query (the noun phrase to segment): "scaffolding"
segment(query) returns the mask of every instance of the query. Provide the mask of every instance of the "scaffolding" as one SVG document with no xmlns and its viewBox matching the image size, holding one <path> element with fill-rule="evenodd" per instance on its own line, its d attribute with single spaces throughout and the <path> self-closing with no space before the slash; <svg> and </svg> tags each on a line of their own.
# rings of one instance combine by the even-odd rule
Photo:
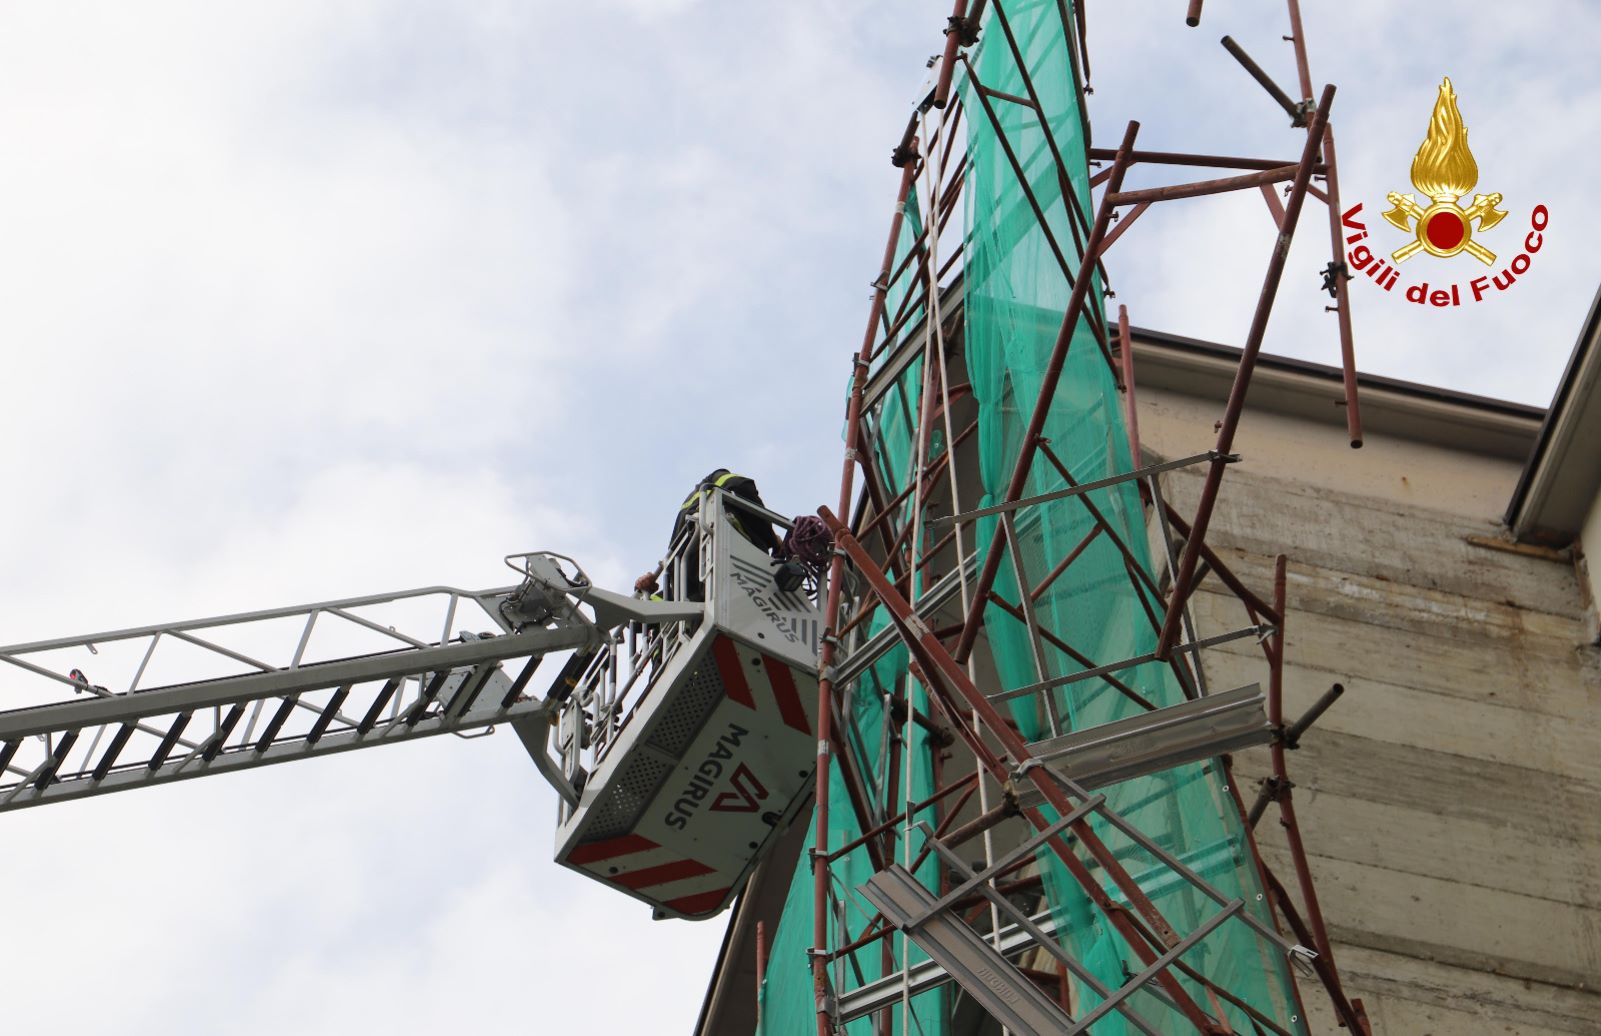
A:
<svg viewBox="0 0 1601 1036">
<path fill-rule="evenodd" d="M 1138 150 L 1133 122 L 1114 149 L 1092 147 L 1084 103 L 1090 69 L 1081 5 L 1063 0 L 955 0 L 942 51 L 892 157 L 902 174 L 862 346 L 854 356 L 838 505 L 818 511 L 834 534 L 820 662 L 816 798 L 810 838 L 776 932 L 757 934 L 761 1033 L 819 1032 L 930 1033 L 1004 1030 L 1021 1032 L 1308 1033 L 1297 971 L 1319 982 L 1342 1028 L 1369 1033 L 1361 1003 L 1344 995 L 1300 835 L 1284 756 L 1339 691 L 1291 724 L 1283 714 L 1286 558 L 1278 557 L 1272 589 L 1254 592 L 1206 542 L 1251 379 L 1305 199 L 1325 203 L 1333 257 L 1325 275 L 1336 313 L 1350 445 L 1362 445 L 1331 115 L 1334 87 L 1314 92 L 1297 0 L 1286 0 L 1300 96 L 1294 100 L 1230 37 L 1222 44 L 1286 112 L 1300 147 L 1295 160 Z M 1153 204 L 1238 190 L 1260 191 L 1278 232 L 1212 449 L 1188 458 L 1147 458 L 1140 449 L 1128 308 L 1108 317 L 1106 254 Z M 1209 688 L 1203 652 L 1246 637 L 1261 643 L 1265 687 Z M 1240 628 L 1200 639 L 1187 602 L 1208 577 L 1226 587 L 1246 616 Z M 1273 771 L 1249 808 L 1234 781 L 1228 751 L 1269 744 Z M 1294 873 L 1286 883 L 1266 865 L 1251 832 L 1270 805 L 1278 809 Z M 1227 177 L 1132 191 L 1123 182 L 1132 166 L 1231 170 Z M 1192 465 L 1204 473 L 1197 507 L 1185 514 L 1163 495 L 1162 474 Z M 1201 0 L 1189 0 L 1187 23 L 1199 24 Z"/>
</svg>

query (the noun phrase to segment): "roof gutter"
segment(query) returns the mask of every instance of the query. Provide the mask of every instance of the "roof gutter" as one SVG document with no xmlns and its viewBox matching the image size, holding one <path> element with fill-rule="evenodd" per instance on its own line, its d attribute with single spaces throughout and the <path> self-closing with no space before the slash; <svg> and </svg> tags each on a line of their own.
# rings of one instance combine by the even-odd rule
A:
<svg viewBox="0 0 1601 1036">
<path fill-rule="evenodd" d="M 1589 494 L 1592 498 L 1601 484 L 1601 464 L 1582 465 L 1575 473 L 1566 462 L 1577 450 L 1595 450 L 1598 444 L 1580 433 L 1584 422 L 1601 420 L 1601 346 L 1596 345 L 1601 333 L 1601 289 L 1598 289 L 1584 324 L 1503 518 L 1515 539 L 1551 539 L 1555 535 L 1571 535 L 1575 530 L 1555 529 L 1540 519 L 1561 477 L 1590 479 Z"/>
</svg>

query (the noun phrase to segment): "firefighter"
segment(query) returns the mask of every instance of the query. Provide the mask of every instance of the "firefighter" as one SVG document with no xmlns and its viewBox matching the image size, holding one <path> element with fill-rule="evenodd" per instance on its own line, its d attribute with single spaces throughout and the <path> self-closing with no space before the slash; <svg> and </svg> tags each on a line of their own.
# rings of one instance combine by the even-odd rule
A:
<svg viewBox="0 0 1601 1036">
<path fill-rule="evenodd" d="M 669 542 L 669 550 L 692 524 L 699 511 L 701 501 L 709 497 L 713 489 L 721 489 L 757 506 L 766 508 L 754 480 L 720 467 L 699 481 L 681 506 L 675 519 Z M 781 545 L 769 521 L 748 513 L 737 507 L 731 507 L 728 512 L 731 522 L 745 537 L 771 555 L 777 556 Z M 692 546 L 687 552 L 686 578 L 683 599 L 700 601 L 704 598 L 695 551 Z M 635 582 L 635 592 L 643 594 L 654 594 L 658 592 L 659 567 L 640 576 Z M 675 589 L 669 578 L 668 596 L 673 598 Z"/>
</svg>

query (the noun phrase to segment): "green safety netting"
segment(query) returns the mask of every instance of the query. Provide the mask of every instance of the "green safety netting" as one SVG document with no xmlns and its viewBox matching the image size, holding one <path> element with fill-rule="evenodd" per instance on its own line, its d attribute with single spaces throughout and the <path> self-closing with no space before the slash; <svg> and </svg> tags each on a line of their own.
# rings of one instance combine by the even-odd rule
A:
<svg viewBox="0 0 1601 1036">
<path fill-rule="evenodd" d="M 883 804 L 892 790 L 901 803 L 925 800 L 934 790 L 928 734 L 916 726 L 907 732 L 886 723 L 886 695 L 907 695 L 913 708 L 928 712 L 927 694 L 908 679 L 906 649 L 897 645 L 852 685 L 845 717 L 845 739 L 860 772 L 871 781 L 874 800 Z M 808 818 L 808 836 L 772 944 L 761 998 L 761 1036 L 784 1036 L 815 1031 L 815 999 L 807 952 L 813 941 L 813 884 L 809 853 L 815 842 L 815 816 Z M 922 365 L 915 362 L 897 378 L 881 402 L 863 415 L 879 448 L 872 460 L 889 492 L 898 494 L 912 475 L 916 419 L 922 390 Z M 829 919 L 832 946 L 862 933 L 875 912 L 857 890 L 875 872 L 866 850 L 861 847 L 833 865 L 831 874 L 840 914 Z M 922 233 L 923 223 L 914 197 L 908 199 L 897 249 L 895 275 L 887 291 L 886 321 L 914 327 L 921 318 L 921 303 L 911 297 L 917 270 L 916 263 L 902 264 Z M 916 946 L 896 937 L 848 957 L 844 980 L 848 987 L 859 986 L 926 957 Z M 835 849 L 861 836 L 837 762 L 831 768 L 829 846 Z M 914 997 L 909 1004 L 910 1033 L 944 1034 L 947 992 L 939 989 Z M 922 863 L 915 873 L 932 888 L 939 878 L 933 860 Z M 873 1020 L 864 1018 L 848 1027 L 850 1033 L 873 1033 Z M 890 752 L 890 737 L 907 734 L 906 746 L 899 752 Z M 908 841 L 897 844 L 897 861 L 908 865 Z M 877 633 L 888 621 L 881 615 L 870 624 L 870 633 Z M 895 1033 L 905 1032 L 901 1011 L 896 1011 Z M 915 819 L 936 823 L 931 809 Z M 912 857 L 920 847 L 920 839 L 909 842 Z"/>
<path fill-rule="evenodd" d="M 1058 250 L 1073 270 L 1081 253 L 1053 151 L 1062 155 L 1081 214 L 1091 213 L 1084 121 L 1059 5 L 1008 3 L 1004 8 L 1045 119 L 1026 106 L 995 99 L 988 103 L 1046 220 L 1042 228 L 972 82 L 962 84 L 968 121 L 967 246 L 964 289 L 968 370 L 980 405 L 980 449 L 987 504 L 1000 498 L 1012 474 L 1070 295 L 1070 281 L 1056 257 Z M 1061 637 L 1040 647 L 1047 679 L 1151 652 L 1157 638 L 1148 612 L 1161 605 L 1141 580 L 1150 573 L 1143 511 L 1135 484 L 1124 484 L 1024 509 L 1017 516 L 1018 558 L 1004 558 L 996 589 L 1015 604 L 1020 599 L 1014 566 L 1034 585 L 1096 529 L 1092 506 L 1121 540 L 1099 533 L 1036 603 L 1043 624 Z M 1217 764 L 1209 761 L 1105 788 L 1110 805 L 1166 850 L 1264 921 L 1269 917 L 1244 832 Z M 1043 433 L 1054 456 L 1080 484 L 1133 468 L 1114 376 L 1086 317 L 1075 328 L 1061 379 L 1050 403 Z M 1288 1029 L 1299 1030 L 1283 956 L 1241 921 L 1228 921 L 1181 959 L 1218 986 Z M 1039 855 L 1065 945 L 1111 988 L 1143 966 L 1053 855 Z M 1144 707 L 1106 680 L 1088 679 L 1053 691 L 1054 703 L 1037 696 L 1013 699 L 1013 714 L 1025 736 L 1048 736 L 1052 704 L 1066 729 L 1080 729 L 1138 714 Z M 1159 859 L 1102 822 L 1096 829 L 1162 913 L 1182 933 L 1196 928 L 1220 909 Z M 985 627 L 1001 687 L 1008 690 L 1040 680 L 1026 627 L 998 609 L 989 609 Z M 1029 92 L 1004 34 L 991 18 L 974 63 L 979 81 L 991 90 L 1022 97 Z M 1114 674 L 1129 688 L 1160 707 L 1184 699 L 1171 669 L 1153 662 Z M 1032 466 L 1024 496 L 1047 494 L 1069 484 L 1054 462 L 1040 455 Z M 1190 1024 L 1150 994 L 1138 995 L 1137 1009 L 1165 1030 L 1191 1032 Z M 1096 1025 L 1098 1035 L 1134 1031 L 1115 1015 Z M 1099 1002 L 1090 989 L 1077 987 L 1075 1015 Z M 1236 1029 L 1251 1031 L 1245 1012 L 1224 1002 Z M 1086 299 L 1095 319 L 1104 320 L 1098 284 Z M 980 528 L 981 549 L 989 544 L 997 518 Z M 1208 995 L 1192 982 L 1188 989 L 1204 1006 Z"/>
<path fill-rule="evenodd" d="M 967 133 L 964 300 L 967 370 L 979 409 L 979 449 L 985 505 L 1000 499 L 1010 480 L 1062 321 L 1087 228 L 1070 210 L 1070 195 L 1086 215 L 1090 208 L 1085 122 L 1066 28 L 1072 9 L 1065 3 L 1012 1 L 1002 7 L 1042 111 L 999 97 L 980 98 L 974 82 L 958 76 Z M 986 611 L 986 639 L 1001 691 L 1056 677 L 1151 652 L 1157 640 L 1151 617 L 1162 606 L 1151 587 L 1144 510 L 1133 482 L 1017 511 L 1017 557 L 1004 556 L 995 590 L 1015 606 L 1020 600 L 1017 572 L 1032 586 L 1075 549 L 1079 556 L 1035 603 L 1042 624 L 1057 635 L 1034 650 L 1024 625 L 995 607 Z M 1105 788 L 1110 807 L 1256 917 L 1271 924 L 1240 818 L 1216 761 L 1186 766 Z M 1117 386 L 1088 317 L 1079 321 L 1043 429 L 1054 459 L 1036 456 L 1024 496 L 1042 495 L 1068 485 L 1057 463 L 1082 483 L 1133 468 Z M 1195 971 L 1283 1029 L 1302 1034 L 1284 957 L 1238 919 L 1226 921 L 1181 959 Z M 812 1032 L 815 1003 L 806 951 L 812 940 L 812 881 L 804 854 L 773 942 L 762 996 L 763 1035 Z M 1143 969 L 1143 964 L 1053 854 L 1042 852 L 1038 860 L 1063 945 L 1111 989 Z M 1138 714 L 1144 707 L 1108 680 L 1092 678 L 1009 703 L 1018 728 L 1034 740 L 1060 730 L 1080 729 Z M 1205 924 L 1220 908 L 1151 852 L 1099 820 L 1095 829 L 1167 920 L 1182 934 Z M 915 362 L 863 417 L 879 450 L 873 461 L 890 493 L 899 492 L 912 468 L 922 369 Z M 883 787 L 883 691 L 902 688 L 917 696 L 900 648 L 851 688 L 852 744 L 859 766 Z M 1025 98 L 1030 92 L 992 7 L 972 59 L 979 83 L 1001 94 Z M 1124 687 L 1160 707 L 1184 698 L 1171 668 L 1152 662 L 1112 674 Z M 855 891 L 872 870 L 860 851 L 833 870 L 850 932 L 858 933 L 871 911 Z M 910 1032 L 946 1033 L 948 1000 L 937 991 L 914 999 Z M 1194 1031 L 1182 1015 L 1151 993 L 1139 993 L 1131 1004 L 1164 1033 Z M 858 836 L 837 767 L 833 778 L 830 845 L 840 845 Z M 1185 978 L 1185 987 L 1204 1009 L 1225 1011 L 1236 1031 L 1253 1032 L 1248 1011 Z M 928 745 L 913 740 L 911 800 L 932 791 Z M 913 262 L 891 283 L 884 326 L 893 324 L 912 290 Z M 908 198 L 896 269 L 923 229 L 914 199 Z M 845 977 L 851 986 L 879 977 L 881 961 L 875 946 Z M 1074 1016 L 1080 1017 L 1100 1002 L 1092 989 L 1074 981 Z M 1115 1012 L 1094 1025 L 1094 1033 L 1116 1036 L 1136 1031 Z M 1104 322 L 1098 283 L 1088 295 L 1089 318 Z M 978 529 L 980 549 L 987 548 L 998 519 L 991 517 Z M 1123 898 L 1098 868 L 1094 873 L 1115 901 Z M 1116 535 L 1096 533 L 1092 507 Z M 938 875 L 927 866 L 919 876 L 933 888 Z M 998 121 L 1011 148 L 1009 157 L 993 127 Z M 1054 154 L 1071 173 L 1064 184 Z M 922 313 L 912 312 L 903 326 L 914 327 Z M 892 968 L 906 944 L 896 939 Z M 1042 228 L 1029 194 L 1046 217 Z"/>
</svg>

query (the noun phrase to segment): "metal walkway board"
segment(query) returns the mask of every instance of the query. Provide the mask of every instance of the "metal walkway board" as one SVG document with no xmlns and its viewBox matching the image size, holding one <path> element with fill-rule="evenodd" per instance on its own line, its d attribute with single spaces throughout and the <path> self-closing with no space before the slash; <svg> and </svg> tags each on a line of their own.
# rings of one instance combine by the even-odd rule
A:
<svg viewBox="0 0 1601 1036">
<path fill-rule="evenodd" d="M 1098 788 L 1249 747 L 1270 743 L 1275 735 L 1265 709 L 1265 699 L 1259 684 L 1251 684 L 1030 744 L 1030 751 L 1036 760 L 1087 788 Z M 1024 794 L 1025 807 L 1041 801 L 1037 790 Z"/>
<path fill-rule="evenodd" d="M 840 1023 L 847 1023 L 872 1014 L 901 1001 L 903 993 L 914 997 L 951 981 L 950 975 L 934 960 L 924 959 L 913 963 L 907 978 L 896 972 L 840 994 L 838 1010 Z M 1003 957 L 1012 957 L 1036 944 L 1029 933 L 1017 924 L 1002 924 L 999 951 Z M 1031 922 L 1048 934 L 1055 934 L 1056 922 L 1048 910 L 1030 917 Z"/>
<path fill-rule="evenodd" d="M 938 902 L 904 867 L 894 864 L 870 878 L 861 890 L 868 900 L 935 961 L 994 1018 L 1012 1032 L 1029 1036 L 1047 1036 L 1072 1029 L 1073 1019 L 989 943 L 949 911 L 930 912 Z"/>
</svg>

